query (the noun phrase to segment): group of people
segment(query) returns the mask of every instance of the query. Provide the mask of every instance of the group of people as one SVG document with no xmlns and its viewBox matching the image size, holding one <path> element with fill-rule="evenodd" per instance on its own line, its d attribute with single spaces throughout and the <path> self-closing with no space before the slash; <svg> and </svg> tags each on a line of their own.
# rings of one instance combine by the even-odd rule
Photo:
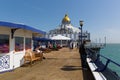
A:
<svg viewBox="0 0 120 80">
<path fill-rule="evenodd" d="M 70 49 L 77 48 L 79 47 L 78 43 L 76 43 L 72 41 L 71 40 L 68 44 L 70 45 L 68 45 Z"/>
<path fill-rule="evenodd" d="M 86 59 L 87 55 L 85 51 L 85 46 L 86 42 L 84 40 L 83 42 L 80 46 L 79 48 L 79 52 L 81 56 L 82 63 L 82 67 L 85 68 L 87 67 L 87 64 Z M 39 55 L 44 59 L 46 58 L 44 57 L 41 45 L 40 41 L 37 46 L 34 50 L 34 52 L 35 50 L 37 54 L 41 54 Z M 72 42 L 69 43 L 69 48 L 72 49 L 73 49 L 74 45 L 74 43 Z M 77 46 L 79 46 L 78 44 Z M 50 45 L 49 46 L 50 48 Z"/>
</svg>

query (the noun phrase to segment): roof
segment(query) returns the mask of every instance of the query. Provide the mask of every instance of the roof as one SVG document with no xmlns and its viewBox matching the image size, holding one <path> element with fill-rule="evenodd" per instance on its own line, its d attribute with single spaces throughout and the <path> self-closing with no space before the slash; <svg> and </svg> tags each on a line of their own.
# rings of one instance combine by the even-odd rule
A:
<svg viewBox="0 0 120 80">
<path fill-rule="evenodd" d="M 18 28 L 28 30 L 38 33 L 43 34 L 47 33 L 45 32 L 44 31 L 33 28 L 33 27 L 22 24 L 18 24 L 9 22 L 6 22 L 0 21 L 0 28 L 1 26 L 4 27 L 2 26 L 6 27 L 13 28 L 11 29 Z"/>
</svg>

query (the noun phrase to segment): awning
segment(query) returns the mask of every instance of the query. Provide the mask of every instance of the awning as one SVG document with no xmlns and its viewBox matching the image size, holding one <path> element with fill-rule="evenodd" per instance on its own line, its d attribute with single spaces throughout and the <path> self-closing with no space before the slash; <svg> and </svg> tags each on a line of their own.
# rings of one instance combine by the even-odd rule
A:
<svg viewBox="0 0 120 80">
<path fill-rule="evenodd" d="M 53 41 L 51 39 L 45 38 L 34 37 L 33 40 L 40 41 Z"/>
<path fill-rule="evenodd" d="M 29 26 L 23 24 L 19 24 L 7 22 L 0 21 L 0 27 L 8 27 L 12 29 L 18 28 L 21 29 L 29 30 L 35 32 L 35 33 L 46 34 L 46 32 L 39 30 Z"/>
</svg>

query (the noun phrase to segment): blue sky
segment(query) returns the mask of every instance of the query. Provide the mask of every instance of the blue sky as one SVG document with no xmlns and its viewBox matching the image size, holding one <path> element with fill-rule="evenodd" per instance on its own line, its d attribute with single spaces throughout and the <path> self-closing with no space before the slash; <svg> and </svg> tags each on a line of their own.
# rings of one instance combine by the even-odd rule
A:
<svg viewBox="0 0 120 80">
<path fill-rule="evenodd" d="M 73 26 L 78 27 L 79 27 L 79 20 L 83 20 L 84 22 L 83 30 L 86 30 L 91 33 L 91 40 L 94 41 L 99 41 L 101 38 L 101 42 L 104 42 L 104 37 L 106 36 L 108 44 L 109 43 L 120 43 L 120 36 L 119 38 L 120 30 L 119 32 L 120 28 L 120 0 L 0 0 L 0 21 L 4 21 L 16 23 L 20 23 L 28 25 L 33 27 L 44 31 L 48 31 L 55 28 L 60 24 L 62 19 L 66 13 L 68 14 L 70 18 L 73 25 Z"/>
</svg>

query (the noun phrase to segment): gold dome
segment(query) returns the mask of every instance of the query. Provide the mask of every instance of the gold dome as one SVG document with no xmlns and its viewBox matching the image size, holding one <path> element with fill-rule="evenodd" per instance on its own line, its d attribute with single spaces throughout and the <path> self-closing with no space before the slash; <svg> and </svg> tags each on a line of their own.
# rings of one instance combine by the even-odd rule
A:
<svg viewBox="0 0 120 80">
<path fill-rule="evenodd" d="M 65 16 L 62 21 L 65 22 L 70 22 L 70 19 L 66 13 Z"/>
</svg>

